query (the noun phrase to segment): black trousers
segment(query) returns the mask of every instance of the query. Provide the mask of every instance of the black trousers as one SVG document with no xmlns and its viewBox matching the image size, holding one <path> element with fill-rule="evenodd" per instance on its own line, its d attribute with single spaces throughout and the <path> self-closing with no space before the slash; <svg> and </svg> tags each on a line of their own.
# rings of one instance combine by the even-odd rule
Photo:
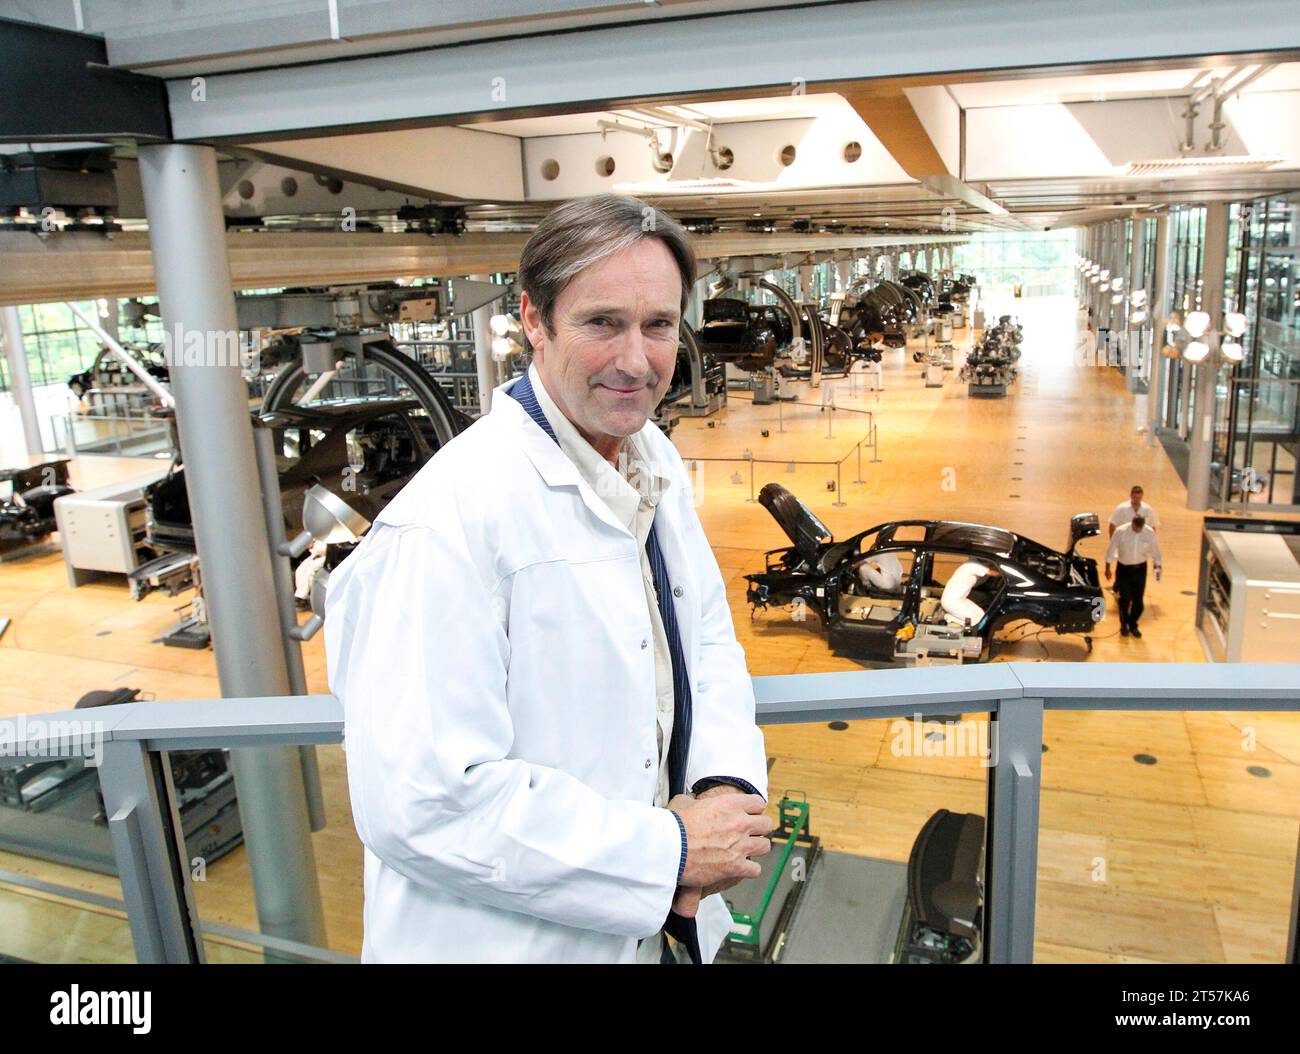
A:
<svg viewBox="0 0 1300 1054">
<path fill-rule="evenodd" d="M 1147 562 L 1129 565 L 1121 563 L 1116 564 L 1116 587 L 1119 598 L 1119 611 L 1121 627 L 1131 630 L 1136 628 L 1144 609 L 1143 598 L 1147 575 Z"/>
</svg>

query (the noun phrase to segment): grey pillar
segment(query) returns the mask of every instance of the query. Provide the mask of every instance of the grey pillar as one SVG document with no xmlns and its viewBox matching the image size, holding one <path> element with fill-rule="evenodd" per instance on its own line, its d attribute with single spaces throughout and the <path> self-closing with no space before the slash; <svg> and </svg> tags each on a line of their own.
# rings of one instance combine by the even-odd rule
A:
<svg viewBox="0 0 1300 1054">
<path fill-rule="evenodd" d="M 1162 426 L 1161 406 L 1165 387 L 1168 360 L 1159 352 L 1164 343 L 1164 324 L 1169 314 L 1170 264 L 1171 260 L 1170 245 L 1172 230 L 1167 213 L 1161 213 L 1156 219 L 1156 255 L 1153 286 L 1148 295 L 1149 313 L 1152 335 L 1152 357 L 1148 380 L 1147 404 L 1148 444 L 1155 445 L 1157 430 Z"/>
<path fill-rule="evenodd" d="M 475 351 L 479 396 L 480 415 L 485 415 L 490 411 L 492 391 L 496 384 L 496 365 L 491 356 L 491 346 L 492 336 L 489 326 L 490 320 L 496 309 L 493 302 L 477 309 L 470 315 L 475 345 Z M 492 282 L 492 275 L 470 275 L 471 281 Z"/>
<path fill-rule="evenodd" d="M 851 265 L 847 262 L 836 262 L 835 267 L 837 282 L 837 292 L 842 293 L 846 292 L 849 286 L 851 271 Z"/>
<path fill-rule="evenodd" d="M 1119 224 L 1115 221 L 1110 221 L 1105 225 L 1104 244 L 1103 270 L 1109 272 L 1096 287 L 1099 318 L 1103 319 L 1103 325 L 1110 332 L 1114 327 L 1114 315 L 1110 301 L 1111 291 L 1108 284 L 1115 276 L 1119 268 L 1117 261 L 1119 242 Z"/>
<path fill-rule="evenodd" d="M 238 350 L 238 330 L 226 244 L 215 152 L 207 146 L 168 144 L 139 147 L 139 166 L 165 332 L 195 341 L 200 334 L 211 355 L 173 357 L 170 374 L 191 508 L 222 695 L 228 697 L 290 695 L 268 537 L 261 502 L 247 390 L 229 340 Z M 294 748 L 246 748 L 230 752 L 260 925 L 264 933 L 319 945 L 326 943 L 299 751 Z"/>
<path fill-rule="evenodd" d="M 1092 281 L 1092 275 L 1088 274 L 1085 278 L 1084 290 L 1088 311 L 1088 316 L 1095 329 L 1099 329 L 1101 321 L 1096 309 L 1096 302 L 1095 291 L 1097 287 Z M 1090 247 L 1088 255 L 1090 260 L 1095 264 L 1101 265 L 1101 242 L 1100 233 L 1103 226 L 1099 223 L 1093 225 L 1090 231 L 1089 241 Z"/>
<path fill-rule="evenodd" d="M 714 276 L 706 276 L 697 280 L 688 299 L 684 317 L 691 326 L 698 331 L 702 324 L 702 305 L 704 300 L 708 298 L 709 286 Z"/>
<path fill-rule="evenodd" d="M 100 317 L 100 324 L 104 331 L 120 342 L 118 301 L 116 297 L 107 297 L 106 302 L 107 315 Z M 98 313 L 98 304 L 96 304 L 96 313 Z"/>
<path fill-rule="evenodd" d="M 986 807 L 986 897 L 984 962 L 993 963 L 1029 963 L 1033 961 L 1042 765 L 1043 703 L 1041 697 L 1001 700 L 995 713 L 990 714 L 990 744 L 997 754 L 988 780 Z"/>
<path fill-rule="evenodd" d="M 3 334 L 8 371 L 9 386 L 19 412 L 28 457 L 37 457 L 44 454 L 23 337 L 20 316 L 17 307 L 9 306 L 0 309 L 0 330 Z"/>
<path fill-rule="evenodd" d="M 1120 308 L 1125 313 L 1125 327 L 1127 335 L 1125 343 L 1126 367 L 1126 379 L 1128 392 L 1136 394 L 1140 378 L 1137 352 L 1142 326 L 1132 324 L 1130 306 L 1132 294 L 1142 280 L 1145 267 L 1145 257 L 1144 220 L 1135 214 L 1131 220 L 1132 239 L 1124 290 L 1125 299 Z M 1148 362 L 1150 352 L 1148 347 Z"/>
<path fill-rule="evenodd" d="M 1194 410 L 1195 419 L 1189 423 L 1188 509 L 1206 510 L 1213 504 L 1210 492 L 1216 388 L 1220 365 L 1217 349 L 1217 339 L 1209 339 L 1212 349 L 1208 358 L 1195 368 L 1196 392 Z M 1207 204 L 1203 252 L 1201 309 L 1210 315 L 1212 335 L 1221 329 L 1226 265 L 1228 224 L 1227 203 L 1219 201 Z"/>
</svg>

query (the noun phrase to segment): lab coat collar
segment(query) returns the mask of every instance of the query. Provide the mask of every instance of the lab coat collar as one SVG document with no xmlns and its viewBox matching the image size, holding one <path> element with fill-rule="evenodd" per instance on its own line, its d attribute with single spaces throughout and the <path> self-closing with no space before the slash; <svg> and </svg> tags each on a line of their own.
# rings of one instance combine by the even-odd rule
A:
<svg viewBox="0 0 1300 1054">
<path fill-rule="evenodd" d="M 635 537 L 628 524 L 620 522 L 607 503 L 584 479 L 576 466 L 555 441 L 532 419 L 524 408 L 509 392 L 519 378 L 514 378 L 494 389 L 490 415 L 505 414 L 507 422 L 520 433 L 520 447 L 533 464 L 546 484 L 551 487 L 576 486 L 584 503 L 597 518 L 630 537 Z M 637 434 L 642 450 L 653 448 L 644 435 L 645 429 L 658 427 L 648 420 L 641 432 Z M 658 502 L 663 503 L 673 484 L 670 477 L 659 493 Z"/>
</svg>

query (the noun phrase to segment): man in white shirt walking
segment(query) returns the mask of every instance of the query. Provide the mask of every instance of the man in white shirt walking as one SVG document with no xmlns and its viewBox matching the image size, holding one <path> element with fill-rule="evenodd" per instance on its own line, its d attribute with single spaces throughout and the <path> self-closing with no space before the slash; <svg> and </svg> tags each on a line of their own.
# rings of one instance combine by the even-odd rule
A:
<svg viewBox="0 0 1300 1054">
<path fill-rule="evenodd" d="M 1159 529 L 1160 525 L 1159 517 L 1151 506 L 1144 501 L 1144 490 L 1139 484 L 1131 487 L 1130 500 L 1119 504 L 1111 515 L 1109 521 L 1108 537 L 1113 536 L 1117 528 L 1131 522 L 1135 516 L 1142 515 L 1147 526 L 1154 531 Z"/>
<path fill-rule="evenodd" d="M 1142 637 L 1138 623 L 1144 609 L 1144 595 L 1148 559 L 1154 564 L 1157 582 L 1161 575 L 1161 557 L 1155 531 L 1148 527 L 1143 516 L 1135 515 L 1130 522 L 1113 531 L 1106 555 L 1105 577 L 1109 581 L 1112 575 L 1112 565 L 1118 563 L 1115 579 L 1119 599 L 1120 629 L 1121 636 Z"/>
</svg>

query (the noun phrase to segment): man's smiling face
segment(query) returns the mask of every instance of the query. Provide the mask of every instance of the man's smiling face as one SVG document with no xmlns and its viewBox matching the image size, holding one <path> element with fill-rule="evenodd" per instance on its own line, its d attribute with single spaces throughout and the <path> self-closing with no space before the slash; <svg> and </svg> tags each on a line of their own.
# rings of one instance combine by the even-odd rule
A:
<svg viewBox="0 0 1300 1054">
<path fill-rule="evenodd" d="M 545 388 L 557 406 L 599 453 L 613 462 L 627 436 L 639 431 L 655 410 L 671 382 L 678 349 L 682 279 L 670 249 L 658 238 L 641 238 L 628 247 L 581 270 L 561 292 L 553 305 L 553 334 L 546 333 L 539 310 L 525 292 L 521 301 L 521 321 Z"/>
</svg>

